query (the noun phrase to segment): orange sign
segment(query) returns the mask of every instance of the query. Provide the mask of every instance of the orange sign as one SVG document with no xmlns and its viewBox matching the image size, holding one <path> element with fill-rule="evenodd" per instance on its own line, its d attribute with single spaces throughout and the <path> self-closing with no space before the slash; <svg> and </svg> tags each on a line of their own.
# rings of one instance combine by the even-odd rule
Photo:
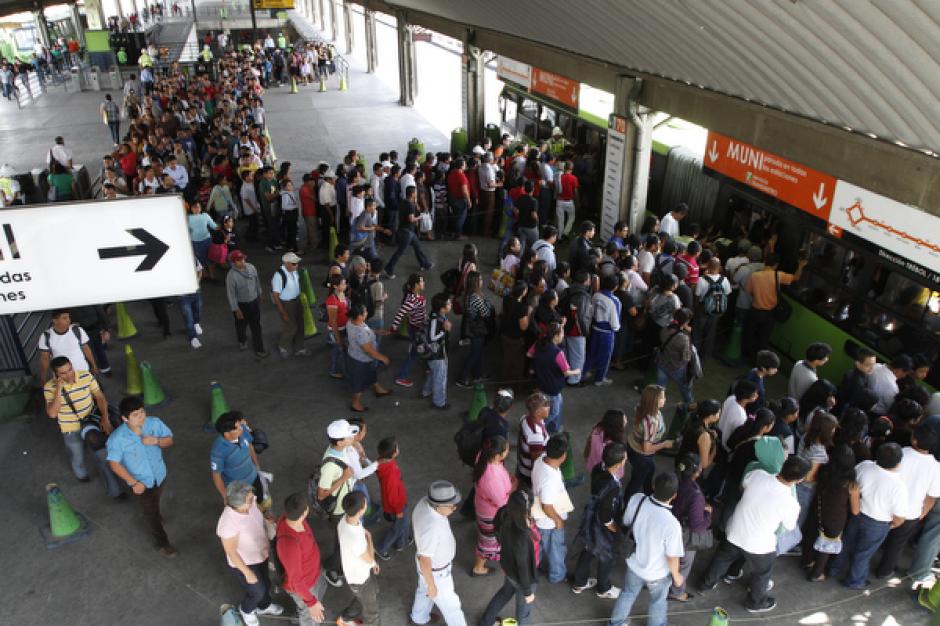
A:
<svg viewBox="0 0 940 626">
<path fill-rule="evenodd" d="M 579 82 L 575 81 L 554 73 L 533 67 L 532 74 L 531 91 L 545 96 L 573 109 L 578 109 Z"/>
<path fill-rule="evenodd" d="M 709 131 L 704 159 L 704 166 L 743 183 L 828 222 L 837 180 L 831 176 L 726 136 Z"/>
</svg>

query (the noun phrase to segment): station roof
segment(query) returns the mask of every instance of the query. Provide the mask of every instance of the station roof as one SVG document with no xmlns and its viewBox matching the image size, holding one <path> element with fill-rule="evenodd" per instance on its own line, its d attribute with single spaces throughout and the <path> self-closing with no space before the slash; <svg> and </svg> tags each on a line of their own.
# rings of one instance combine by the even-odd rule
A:
<svg viewBox="0 0 940 626">
<path fill-rule="evenodd" d="M 940 1 L 927 0 L 581 0 L 476 0 L 467 3 L 450 0 L 386 0 L 386 4 L 435 15 L 449 20 L 548 45 L 641 73 L 662 77 L 764 105 L 931 154 L 940 153 Z"/>
</svg>

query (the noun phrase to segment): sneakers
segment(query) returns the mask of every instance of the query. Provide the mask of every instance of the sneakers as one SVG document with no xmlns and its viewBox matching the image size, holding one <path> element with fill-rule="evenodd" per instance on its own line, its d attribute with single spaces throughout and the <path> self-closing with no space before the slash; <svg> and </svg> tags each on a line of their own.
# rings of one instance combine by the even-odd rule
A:
<svg viewBox="0 0 940 626">
<path fill-rule="evenodd" d="M 621 589 L 617 587 L 612 585 L 608 590 L 602 593 L 600 592 L 596 592 L 596 596 L 601 599 L 617 599 L 621 593 Z"/>
<path fill-rule="evenodd" d="M 608 378 L 607 378 L 597 381 L 593 382 L 594 386 L 608 386 L 613 384 L 613 380 Z"/>
<path fill-rule="evenodd" d="M 254 612 L 248 613 L 243 612 L 239 607 L 239 612 L 245 625 L 246 626 L 260 626 L 260 621 Z"/>
<path fill-rule="evenodd" d="M 201 336 L 203 334 L 203 330 L 200 324 L 196 322 L 193 326 L 197 336 Z"/>
<path fill-rule="evenodd" d="M 343 576 L 336 572 L 331 570 L 327 570 L 324 574 L 327 583 L 334 587 L 338 587 L 342 586 L 343 582 Z"/>
<path fill-rule="evenodd" d="M 414 386 L 413 381 L 405 378 L 396 378 L 394 382 L 398 385 L 406 388 L 410 388 Z"/>
<path fill-rule="evenodd" d="M 294 352 L 294 356 L 303 357 L 309 356 L 310 352 L 306 348 L 302 348 L 302 349 L 297 350 Z"/>
<path fill-rule="evenodd" d="M 936 583 L 936 579 L 933 575 L 929 575 L 922 579 L 917 580 L 913 581 L 911 588 L 913 592 L 923 588 L 929 589 L 933 587 Z"/>
<path fill-rule="evenodd" d="M 393 280 L 396 278 L 396 274 L 390 273 L 383 271 L 381 275 L 382 278 L 389 280 Z"/>
<path fill-rule="evenodd" d="M 572 593 L 579 594 L 586 590 L 590 589 L 596 586 L 597 582 L 597 578 L 588 578 L 584 586 L 572 586 Z"/>
<path fill-rule="evenodd" d="M 279 352 L 280 356 L 283 360 L 288 358 L 290 354 L 288 350 L 283 348 L 279 348 Z"/>
<path fill-rule="evenodd" d="M 281 615 L 284 611 L 284 607 L 282 605 L 276 604 L 272 602 L 269 606 L 263 609 L 260 608 L 256 609 L 255 614 L 260 616 L 261 615 L 270 615 L 277 616 Z"/>
<path fill-rule="evenodd" d="M 451 408 L 451 404 L 450 403 L 446 403 L 442 405 L 433 405 L 433 408 L 438 410 L 445 411 L 450 409 Z"/>
<path fill-rule="evenodd" d="M 464 381 L 459 379 L 455 381 L 455 385 L 458 387 L 467 389 L 473 387 L 473 383 L 469 381 Z"/>
<path fill-rule="evenodd" d="M 198 337 L 194 337 L 190 342 L 192 348 L 197 349 L 201 348 L 202 346 L 201 342 L 199 341 Z"/>
<path fill-rule="evenodd" d="M 761 604 L 753 606 L 745 605 L 745 609 L 750 613 L 763 613 L 771 611 L 775 609 L 777 604 L 775 598 L 767 596 Z"/>
<path fill-rule="evenodd" d="M 736 573 L 729 573 L 725 575 L 722 579 L 726 584 L 731 584 L 740 579 L 743 575 L 743 570 L 739 569 Z"/>
</svg>

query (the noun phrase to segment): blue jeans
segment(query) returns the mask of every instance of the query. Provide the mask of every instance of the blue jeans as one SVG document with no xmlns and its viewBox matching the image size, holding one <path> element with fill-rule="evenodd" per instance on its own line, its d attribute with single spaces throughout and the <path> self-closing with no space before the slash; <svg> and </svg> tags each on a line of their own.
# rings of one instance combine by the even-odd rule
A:
<svg viewBox="0 0 940 626">
<path fill-rule="evenodd" d="M 652 481 L 655 471 L 655 463 L 654 459 L 655 455 L 648 455 L 637 452 L 631 447 L 627 445 L 627 451 L 631 469 L 630 479 L 625 490 L 625 501 L 630 498 L 633 494 L 640 492 L 647 494 L 652 493 Z"/>
<path fill-rule="evenodd" d="M 397 230 L 398 247 L 390 259 L 385 268 L 386 274 L 395 274 L 394 269 L 398 261 L 407 249 L 409 245 L 414 249 L 417 261 L 422 269 L 428 268 L 431 264 L 423 252 L 418 238 L 411 228 Z"/>
<path fill-rule="evenodd" d="M 922 531 L 916 545 L 909 570 L 910 577 L 915 581 L 927 578 L 931 573 L 931 566 L 940 550 L 940 501 L 938 501 L 924 519 Z"/>
<path fill-rule="evenodd" d="M 409 542 L 411 533 L 410 516 L 406 507 L 401 518 L 395 518 L 391 523 L 389 530 L 381 540 L 376 545 L 375 550 L 380 553 L 388 553 L 393 547 L 398 550 L 403 549 Z"/>
<path fill-rule="evenodd" d="M 180 296 L 179 301 L 180 310 L 186 326 L 189 340 L 196 338 L 197 334 L 194 325 L 200 323 L 201 315 L 202 301 L 200 293 L 196 293 Z"/>
<path fill-rule="evenodd" d="M 401 367 L 398 374 L 398 379 L 407 379 L 414 361 L 417 359 L 417 355 L 414 344 L 412 341 L 408 352 L 406 358 Z"/>
<path fill-rule="evenodd" d="M 93 452 L 93 453 L 99 472 L 104 480 L 107 494 L 109 497 L 116 498 L 121 494 L 121 486 L 116 476 L 107 461 L 107 449 L 103 448 Z"/>
<path fill-rule="evenodd" d="M 427 362 L 430 372 L 425 381 L 422 391 L 422 397 L 432 397 L 433 404 L 437 407 L 443 407 L 447 401 L 446 391 L 447 375 L 447 359 L 435 359 Z"/>
<path fill-rule="evenodd" d="M 200 241 L 193 241 L 192 244 L 195 257 L 204 268 L 209 267 L 208 252 L 211 241 L 210 237 Z"/>
<path fill-rule="evenodd" d="M 480 626 L 492 626 L 496 620 L 497 615 L 507 602 L 515 595 L 516 613 L 516 620 L 518 624 L 530 624 L 531 605 L 525 601 L 525 592 L 518 583 L 506 576 L 502 586 L 489 602 L 479 623 Z"/>
<path fill-rule="evenodd" d="M 547 563 L 548 575 L 548 579 L 550 583 L 556 583 L 564 581 L 567 573 L 566 566 L 566 555 L 567 551 L 566 546 L 564 529 L 546 529 L 538 528 L 541 535 L 540 543 L 541 555 L 543 564 Z"/>
<path fill-rule="evenodd" d="M 345 359 L 346 355 L 344 347 L 336 344 L 333 331 L 328 329 L 327 331 L 328 343 L 331 347 L 329 371 L 330 375 L 341 374 L 345 374 Z M 340 332 L 343 341 L 345 342 L 346 336 L 345 329 Z"/>
<path fill-rule="evenodd" d="M 657 366 L 657 384 L 665 388 L 668 386 L 668 381 L 673 380 L 679 388 L 680 394 L 683 400 L 686 404 L 690 404 L 693 400 L 691 385 L 686 379 L 686 368 L 682 367 L 677 370 L 669 371 Z"/>
<path fill-rule="evenodd" d="M 449 203 L 451 208 L 454 226 L 453 231 L 454 235 L 459 236 L 463 234 L 463 229 L 467 218 L 468 210 L 468 204 L 467 200 L 463 198 L 457 199 L 449 199 Z"/>
<path fill-rule="evenodd" d="M 571 369 L 581 370 L 584 364 L 585 358 L 586 338 L 582 336 L 576 337 L 566 337 L 564 345 L 565 355 Z M 572 385 L 577 384 L 581 381 L 581 374 L 567 377 L 567 382 Z"/>
<path fill-rule="evenodd" d="M 667 626 L 667 595 L 671 582 L 671 575 L 657 580 L 648 581 L 635 574 L 628 565 L 626 569 L 625 578 L 622 591 L 616 602 L 607 626 L 621 626 L 627 621 L 631 609 L 643 587 L 648 587 L 650 594 L 650 600 L 647 612 L 647 626 Z"/>
<path fill-rule="evenodd" d="M 63 440 L 67 450 L 72 470 L 77 479 L 84 479 L 88 478 L 88 472 L 85 465 L 84 458 L 85 447 L 79 431 L 62 433 Z"/>
<path fill-rule="evenodd" d="M 498 253 L 501 260 L 502 258 L 507 242 L 508 244 L 509 239 L 515 236 L 515 225 L 516 221 L 515 218 L 507 217 L 506 225 L 504 234 L 499 244 Z"/>
<path fill-rule="evenodd" d="M 562 430 L 563 424 L 561 413 L 563 402 L 563 398 L 560 393 L 553 396 L 545 394 L 550 403 L 549 414 L 545 420 L 545 425 L 550 435 L 553 435 Z"/>
<path fill-rule="evenodd" d="M 483 352 L 486 339 L 482 336 L 478 337 L 470 337 L 470 351 L 461 371 L 460 380 L 464 382 L 472 382 L 482 377 L 483 361 Z"/>
<path fill-rule="evenodd" d="M 860 589 L 868 585 L 868 578 L 870 561 L 887 536 L 890 529 L 890 523 L 877 521 L 863 514 L 850 517 L 843 535 L 843 545 L 842 550 L 835 558 L 830 568 L 830 576 L 838 576 L 848 565 L 848 572 L 843 581 L 844 585 L 850 588 Z"/>
</svg>

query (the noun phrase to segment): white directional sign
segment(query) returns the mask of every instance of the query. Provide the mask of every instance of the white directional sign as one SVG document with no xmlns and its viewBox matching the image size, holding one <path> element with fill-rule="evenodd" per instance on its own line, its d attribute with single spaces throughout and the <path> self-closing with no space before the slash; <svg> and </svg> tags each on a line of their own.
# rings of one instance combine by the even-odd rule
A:
<svg viewBox="0 0 940 626">
<path fill-rule="evenodd" d="M 153 197 L 31 206 L 0 211 L 0 314 L 4 314 L 193 293 L 197 288 L 194 257 L 185 211 L 180 196 Z"/>
</svg>

